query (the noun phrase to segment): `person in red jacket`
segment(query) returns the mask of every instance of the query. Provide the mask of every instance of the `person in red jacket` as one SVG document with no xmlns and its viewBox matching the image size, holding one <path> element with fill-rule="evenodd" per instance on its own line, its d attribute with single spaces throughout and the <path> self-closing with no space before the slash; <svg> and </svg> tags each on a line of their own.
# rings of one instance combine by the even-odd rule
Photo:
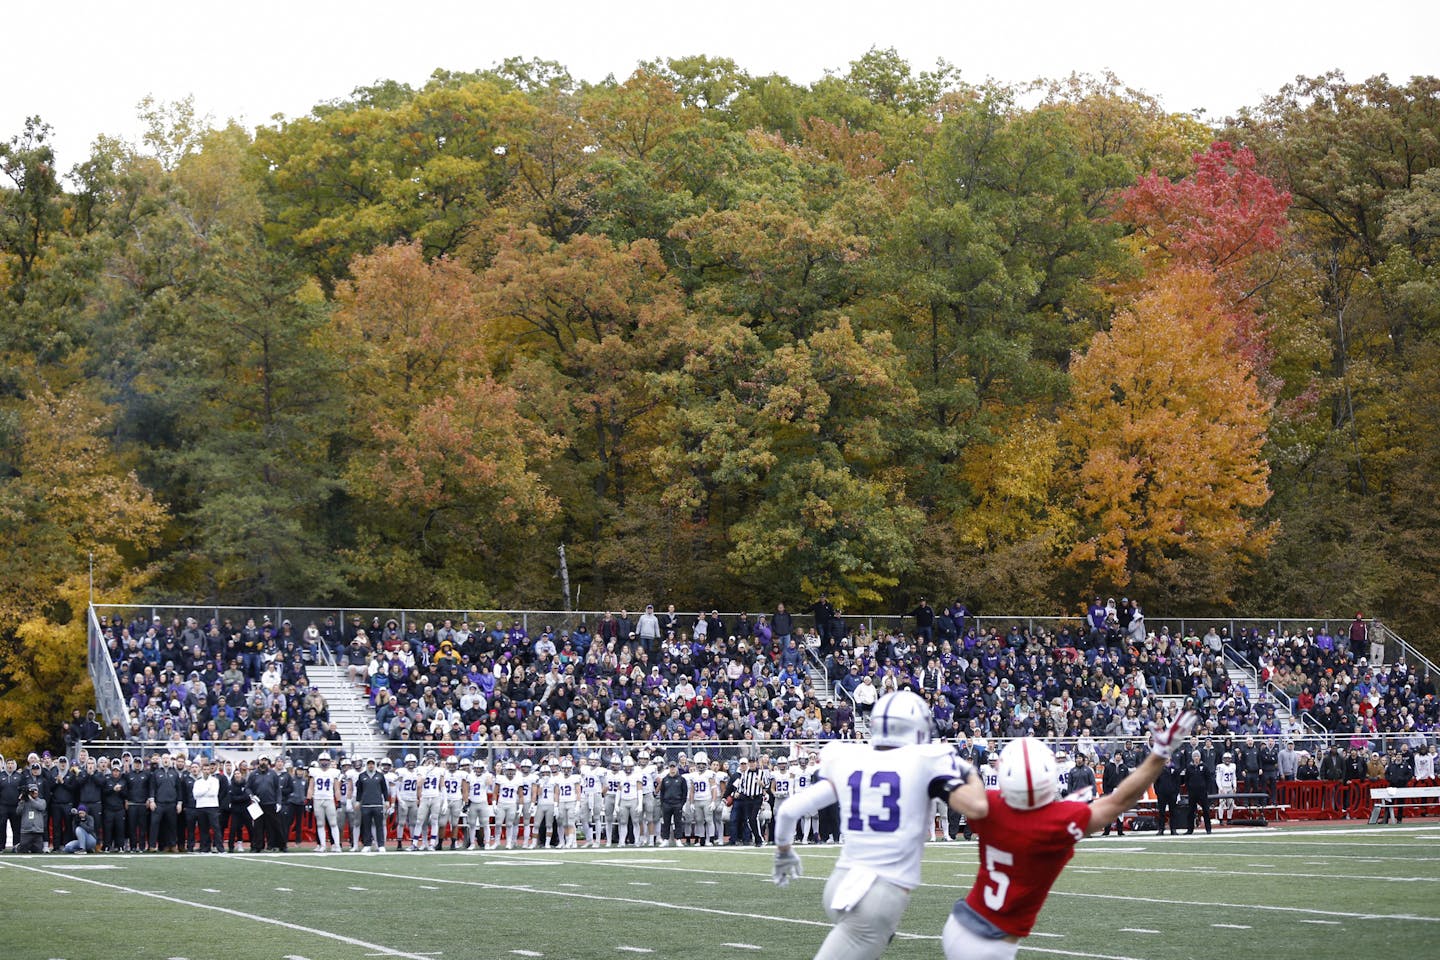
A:
<svg viewBox="0 0 1440 960">
<path fill-rule="evenodd" d="M 988 791 L 988 814 L 969 821 L 979 840 L 977 877 L 969 895 L 955 904 L 944 927 L 942 939 L 947 960 L 1014 960 L 1021 938 L 1029 935 L 1054 882 L 1073 856 L 1076 843 L 1115 820 L 1144 794 L 1194 727 L 1199 715 L 1187 710 L 1167 726 L 1151 731 L 1150 756 L 1113 790 L 1091 803 L 1059 799 L 1057 764 L 1051 750 L 1033 736 L 1014 740 L 1001 753 L 998 789 Z"/>
</svg>

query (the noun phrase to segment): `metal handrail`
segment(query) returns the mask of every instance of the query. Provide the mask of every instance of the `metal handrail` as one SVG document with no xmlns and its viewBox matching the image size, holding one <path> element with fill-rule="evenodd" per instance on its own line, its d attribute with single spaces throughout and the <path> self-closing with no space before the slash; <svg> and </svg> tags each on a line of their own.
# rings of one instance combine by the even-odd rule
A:
<svg viewBox="0 0 1440 960">
<path fill-rule="evenodd" d="M 568 754 L 579 757 L 596 750 L 606 756 L 615 753 L 638 753 L 642 748 L 654 754 L 669 756 L 700 750 L 723 761 L 761 754 L 793 756 L 797 751 L 823 747 L 827 740 L 737 740 L 506 742 L 460 740 L 441 742 L 379 740 L 363 743 L 363 749 L 378 751 L 373 755 L 398 759 L 411 752 L 419 755 L 432 748 L 442 755 L 483 756 L 490 760 Z M 169 740 L 165 741 L 86 741 L 77 746 L 95 757 L 117 757 L 126 752 L 144 756 L 159 752 L 182 753 L 193 758 L 205 756 L 239 759 L 285 755 L 305 759 L 327 750 L 333 757 L 342 754 L 357 756 L 361 743 L 351 745 L 344 742 L 200 741 Z M 1254 735 L 1257 741 L 1292 741 L 1296 747 L 1318 756 L 1333 743 L 1347 749 L 1354 733 L 1294 733 L 1277 736 Z M 1379 733 L 1365 738 L 1371 749 L 1385 749 L 1402 744 L 1437 746 L 1437 732 Z M 1116 736 L 1091 736 L 1096 752 L 1107 757 L 1114 749 L 1138 748 L 1144 738 Z M 1248 735 L 1239 734 L 1215 737 L 1192 737 L 1188 749 L 1198 748 L 1208 738 L 1221 747 L 1227 740 L 1238 741 Z M 1079 750 L 1081 737 L 1045 738 L 1054 749 Z M 1003 742 L 1003 738 L 993 738 L 991 748 Z"/>
<path fill-rule="evenodd" d="M 90 675 L 97 702 L 108 725 L 118 720 L 123 722 L 127 715 L 122 688 L 95 610 L 92 606 L 88 611 L 87 622 L 87 670 Z"/>
<path fill-rule="evenodd" d="M 299 605 L 290 607 L 237 606 L 197 603 L 193 604 L 95 604 L 95 609 L 128 613 L 146 611 L 152 616 L 166 611 L 180 617 L 195 615 L 221 621 L 226 615 L 243 620 L 247 615 L 270 615 L 277 625 L 287 619 L 336 617 L 337 624 L 345 624 L 352 616 L 395 618 L 403 631 L 411 620 L 423 621 L 492 619 L 520 620 L 527 632 L 547 623 L 562 629 L 584 622 L 592 625 L 608 611 L 599 609 L 572 611 L 529 609 L 507 609 L 327 607 L 319 605 Z M 1252 627 L 1267 630 L 1303 632 L 1308 625 L 1323 628 L 1349 625 L 1346 618 L 1161 617 L 1145 614 L 1147 627 L 1158 634 L 1165 626 L 1178 636 L 1203 633 L 1199 626 L 1227 627 L 1230 638 L 1238 636 L 1240 630 Z M 980 634 L 994 630 L 1002 634 L 1013 625 L 1023 625 L 1031 634 L 1040 626 L 1053 633 L 1066 626 L 1083 626 L 1083 613 L 1052 615 L 969 615 L 967 627 Z M 869 634 L 900 629 L 913 619 L 904 614 L 843 614 L 842 621 L 847 625 L 863 625 Z M 811 614 L 792 611 L 792 619 L 802 629 L 814 629 Z M 768 611 L 750 611 L 721 611 L 721 616 L 728 620 L 745 614 L 770 616 Z M 1388 629 L 1377 619 L 1365 623 L 1372 628 Z M 1407 649 L 1414 649 L 1391 632 Z M 684 613 L 689 620 L 699 613 Z"/>
</svg>

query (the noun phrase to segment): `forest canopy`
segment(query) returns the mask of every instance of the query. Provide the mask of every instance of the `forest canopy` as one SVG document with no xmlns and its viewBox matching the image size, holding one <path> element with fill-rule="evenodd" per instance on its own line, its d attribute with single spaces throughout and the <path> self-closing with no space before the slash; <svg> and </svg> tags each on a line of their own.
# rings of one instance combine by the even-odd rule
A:
<svg viewBox="0 0 1440 960">
<path fill-rule="evenodd" d="M 918 71 L 891 51 L 877 50 L 808 85 L 704 55 L 644 63 L 625 79 L 579 84 L 560 63 L 515 60 L 472 73 L 437 71 L 422 88 L 382 81 L 255 131 L 198 117 L 189 101 L 141 105 L 150 130 L 139 144 L 101 137 L 81 164 L 59 170 L 43 117 L 0 135 L 0 527 L 0 728 L 84 703 L 82 609 L 89 556 L 102 600 L 557 608 L 556 547 L 591 605 L 669 602 L 740 609 L 828 596 L 847 611 L 905 611 L 917 596 L 964 596 L 974 609 L 1057 614 L 1094 590 L 1138 594 L 1154 614 L 1378 615 L 1424 647 L 1440 618 L 1440 79 L 1303 77 L 1219 124 L 1176 112 L 1111 76 L 975 86 L 947 65 Z"/>
</svg>

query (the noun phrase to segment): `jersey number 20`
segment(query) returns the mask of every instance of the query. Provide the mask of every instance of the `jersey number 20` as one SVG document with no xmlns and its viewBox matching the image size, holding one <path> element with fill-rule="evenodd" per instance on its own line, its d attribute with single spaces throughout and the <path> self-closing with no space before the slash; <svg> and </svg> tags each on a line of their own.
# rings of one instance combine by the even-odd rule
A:
<svg viewBox="0 0 1440 960">
<path fill-rule="evenodd" d="M 870 776 L 869 787 L 883 791 L 879 798 L 884 816 L 869 815 L 868 820 L 861 815 L 861 794 L 864 771 L 856 771 L 847 779 L 851 797 L 851 813 L 847 823 L 847 831 L 859 831 L 866 828 L 878 832 L 894 832 L 900 827 L 900 779 L 897 773 L 890 771 L 875 771 Z"/>
</svg>

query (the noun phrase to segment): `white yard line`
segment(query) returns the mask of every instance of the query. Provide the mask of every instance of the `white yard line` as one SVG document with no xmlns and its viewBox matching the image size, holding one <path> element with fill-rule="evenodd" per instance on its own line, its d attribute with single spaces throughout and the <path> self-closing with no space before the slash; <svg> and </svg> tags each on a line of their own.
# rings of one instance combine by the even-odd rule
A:
<svg viewBox="0 0 1440 960">
<path fill-rule="evenodd" d="M 294 931 L 308 934 L 375 951 L 385 956 L 406 958 L 406 960 L 427 960 L 423 955 L 395 949 L 333 932 L 221 906 L 192 901 L 83 877 L 75 877 L 57 873 L 50 870 L 12 862 L 2 862 L 0 866 L 54 877 L 59 876 L 67 879 L 129 894 L 147 897 L 178 905 L 216 912 L 255 922 L 268 924 Z"/>
</svg>

